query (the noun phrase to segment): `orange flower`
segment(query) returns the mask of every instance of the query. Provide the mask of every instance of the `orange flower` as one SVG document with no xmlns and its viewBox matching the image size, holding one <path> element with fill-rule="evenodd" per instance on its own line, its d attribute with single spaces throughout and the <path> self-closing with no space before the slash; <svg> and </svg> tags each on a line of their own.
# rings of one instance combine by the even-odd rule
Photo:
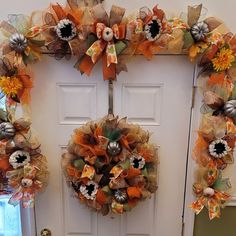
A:
<svg viewBox="0 0 236 236">
<path fill-rule="evenodd" d="M 213 66 L 216 71 L 219 72 L 223 71 L 230 68 L 235 60 L 235 58 L 233 54 L 233 51 L 230 49 L 223 47 L 216 55 L 216 57 L 212 59 Z"/>
<path fill-rule="evenodd" d="M 23 86 L 19 78 L 15 77 L 10 77 L 2 76 L 0 79 L 0 87 L 3 93 L 8 97 L 15 97 L 19 91 L 23 88 Z"/>
</svg>

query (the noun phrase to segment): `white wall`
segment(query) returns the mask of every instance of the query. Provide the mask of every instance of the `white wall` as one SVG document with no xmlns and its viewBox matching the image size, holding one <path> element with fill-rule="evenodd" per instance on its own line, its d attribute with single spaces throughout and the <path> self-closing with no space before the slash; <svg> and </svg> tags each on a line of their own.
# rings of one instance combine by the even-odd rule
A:
<svg viewBox="0 0 236 236">
<path fill-rule="evenodd" d="M 216 16 L 224 20 L 231 29 L 236 32 L 235 15 L 234 17 L 236 6 L 236 0 L 204 0 L 200 1 L 188 0 L 157 0 L 159 1 L 151 0 L 121 0 L 117 1 L 111 0 L 105 0 L 105 5 L 109 6 L 113 3 L 124 7 L 130 11 L 136 8 L 147 5 L 147 6 L 152 7 L 153 5 L 158 3 L 160 7 L 169 11 L 174 10 L 172 11 L 176 11 L 182 12 L 187 11 L 187 5 L 196 5 L 202 3 L 208 10 L 208 16 Z M 1 19 L 6 18 L 9 13 L 15 14 L 16 13 L 22 13 L 26 14 L 32 12 L 32 0 L 1 0 Z M 66 1 L 64 0 L 51 1 L 49 0 L 39 0 L 34 2 L 34 6 L 35 4 L 34 10 L 40 10 L 45 9 L 50 2 L 54 2 L 63 3 Z M 8 2 L 8 3 L 8 4 L 4 4 L 4 2 Z M 9 3 L 9 1 L 12 2 L 12 5 Z"/>
</svg>

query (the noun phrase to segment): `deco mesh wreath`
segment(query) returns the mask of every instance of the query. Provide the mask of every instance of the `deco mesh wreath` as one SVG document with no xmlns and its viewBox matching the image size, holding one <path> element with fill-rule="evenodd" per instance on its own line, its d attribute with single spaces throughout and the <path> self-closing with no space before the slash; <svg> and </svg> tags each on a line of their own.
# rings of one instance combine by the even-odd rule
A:
<svg viewBox="0 0 236 236">
<path fill-rule="evenodd" d="M 90 122 L 80 128 L 76 129 L 68 146 L 68 152 L 64 155 L 62 164 L 67 181 L 72 186 L 81 202 L 85 203 L 90 207 L 95 209 L 105 215 L 111 211 L 117 213 L 122 213 L 131 210 L 140 200 L 144 200 L 157 190 L 157 154 L 155 146 L 148 143 L 149 139 L 149 134 L 137 125 L 127 123 L 125 118 L 118 120 L 118 117 L 114 118 L 105 118 L 97 122 Z"/>
<path fill-rule="evenodd" d="M 32 76 L 29 70 L 29 65 L 38 61 L 43 53 L 52 55 L 57 59 L 70 59 L 72 55 L 77 59 L 75 66 L 82 74 L 90 75 L 97 62 L 102 61 L 103 79 L 111 81 L 116 79 L 116 75 L 123 71 L 127 71 L 126 60 L 137 53 L 143 55 L 148 59 L 159 52 L 165 52 L 178 54 L 183 53 L 188 54 L 191 61 L 198 60 L 201 70 L 199 74 L 199 89 L 203 96 L 202 119 L 193 155 L 198 165 L 193 191 L 197 199 L 190 207 L 198 214 L 205 206 L 209 211 L 210 220 L 220 216 L 220 210 L 230 199 L 229 189 L 230 183 L 229 179 L 224 178 L 224 170 L 228 165 L 233 163 L 233 152 L 235 147 L 236 123 L 236 62 L 235 58 L 236 50 L 236 36 L 228 31 L 223 22 L 214 17 L 202 18 L 202 5 L 188 8 L 187 20 L 179 17 L 167 19 L 163 10 L 156 6 L 151 10 L 144 6 L 135 14 L 126 17 L 124 8 L 113 6 L 109 14 L 104 9 L 100 0 L 67 0 L 67 6 L 63 7 L 58 4 L 53 4 L 39 18 L 35 12 L 29 17 L 21 15 L 10 15 L 8 21 L 0 22 L 2 56 L 0 62 L 0 86 L 3 100 L 7 108 L 1 111 L 0 136 L 0 191 L 4 193 L 14 193 L 10 203 L 14 203 L 22 199 L 26 206 L 30 205 L 36 192 L 45 186 L 47 177 L 47 170 L 45 158 L 40 154 L 39 144 L 32 140 L 29 121 L 30 115 L 30 90 L 33 86 Z M 121 213 L 130 210 L 138 201 L 146 198 L 156 190 L 156 171 L 157 159 L 155 147 L 148 143 L 148 134 L 139 127 L 132 124 L 127 124 L 125 120 L 116 118 L 111 119 L 105 118 L 98 122 L 91 122 L 76 130 L 68 147 L 68 152 L 63 159 L 63 167 L 68 183 L 72 186 L 80 200 L 95 209 L 105 214 L 111 211 Z M 17 105 L 23 109 L 23 119 L 16 120 L 14 114 Z"/>
</svg>

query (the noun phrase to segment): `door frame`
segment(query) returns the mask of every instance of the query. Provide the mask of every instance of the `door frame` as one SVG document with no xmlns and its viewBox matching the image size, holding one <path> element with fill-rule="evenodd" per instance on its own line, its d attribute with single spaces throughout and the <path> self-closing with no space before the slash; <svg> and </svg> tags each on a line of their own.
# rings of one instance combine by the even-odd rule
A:
<svg viewBox="0 0 236 236">
<path fill-rule="evenodd" d="M 189 204 L 194 201 L 194 197 L 192 193 L 192 185 L 194 181 L 194 176 L 195 164 L 192 158 L 192 151 L 196 138 L 196 134 L 195 136 L 196 131 L 199 127 L 200 115 L 199 109 L 201 105 L 201 97 L 196 93 L 197 87 L 196 83 L 198 70 L 197 63 L 194 66 L 193 76 L 192 78 L 193 82 L 193 100 L 194 106 L 189 110 L 189 114 L 190 118 L 189 121 L 190 123 L 189 128 L 189 132 L 188 147 L 186 159 L 186 185 L 184 190 L 185 198 L 183 202 L 182 229 L 182 236 L 186 236 L 193 235 L 194 229 L 194 223 L 195 215 L 191 209 L 189 208 Z M 33 235 L 37 236 L 38 229 L 37 228 L 37 224 L 35 208 L 23 208 L 22 205 L 20 209 L 21 213 L 22 235 L 27 236 L 33 236 Z M 160 54 L 163 56 L 167 55 L 168 56 L 181 56 L 186 54 Z M 236 196 L 235 198 L 234 205 L 236 205 Z M 195 93 L 197 96 L 194 95 Z"/>
<path fill-rule="evenodd" d="M 35 208 L 23 208 L 21 204 L 20 210 L 21 216 L 22 235 L 23 236 L 37 236 L 37 229 L 35 213 Z"/>
</svg>

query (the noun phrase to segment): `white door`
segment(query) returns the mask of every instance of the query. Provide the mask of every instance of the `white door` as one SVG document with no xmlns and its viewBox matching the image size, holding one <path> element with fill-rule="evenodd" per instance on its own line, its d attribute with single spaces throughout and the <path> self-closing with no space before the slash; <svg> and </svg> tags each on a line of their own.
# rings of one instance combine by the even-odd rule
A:
<svg viewBox="0 0 236 236">
<path fill-rule="evenodd" d="M 186 56 L 163 56 L 156 57 L 149 63 L 145 58 L 137 56 L 128 64 L 129 73 L 121 73 L 114 85 L 114 112 L 121 117 L 128 116 L 130 122 L 138 123 L 144 128 L 153 133 L 151 140 L 160 146 L 159 187 L 157 194 L 151 199 L 138 205 L 133 211 L 124 216 L 106 217 L 98 215 L 79 203 L 73 196 L 72 192 L 64 182 L 60 165 L 61 156 L 74 129 L 90 120 L 98 119 L 107 114 L 108 104 L 108 84 L 102 80 L 101 67 L 97 67 L 90 78 L 82 77 L 79 72 L 73 69 L 73 62 L 59 61 L 59 62 L 45 56 L 41 62 L 34 66 L 35 78 L 35 86 L 32 99 L 33 113 L 33 126 L 38 132 L 42 145 L 42 151 L 48 158 L 50 174 L 50 180 L 47 190 L 37 198 L 36 209 L 36 222 L 38 234 L 44 228 L 50 229 L 53 236 L 67 236 L 71 235 L 84 236 L 179 236 L 181 232 L 181 220 L 184 190 L 185 165 L 187 153 L 189 124 L 190 119 L 193 67 L 188 61 Z M 17 3 L 13 0 L 8 0 L 1 9 L 2 16 L 6 16 L 6 12 L 16 13 L 21 12 L 26 13 L 39 8 L 47 7 L 50 0 L 38 1 L 21 0 Z M 145 0 L 135 3 L 135 8 L 145 5 Z M 134 6 L 134 1 L 125 4 L 130 11 Z M 156 1 L 149 1 L 149 6 L 153 6 Z M 112 2 L 116 3 L 116 1 L 108 1 L 110 6 Z"/>
<path fill-rule="evenodd" d="M 136 57 L 128 64 L 129 72 L 121 74 L 114 86 L 114 113 L 121 116 L 128 116 L 130 122 L 134 122 L 153 132 L 152 141 L 157 143 L 160 147 L 159 188 L 156 196 L 149 200 L 140 204 L 131 212 L 121 217 L 105 217 L 92 212 L 85 206 L 80 204 L 73 196 L 72 192 L 63 181 L 60 165 L 61 156 L 74 129 L 87 121 L 100 118 L 107 114 L 108 104 L 108 84 L 102 80 L 100 68 L 96 69 L 91 78 L 81 77 L 79 73 L 72 68 L 72 64 L 64 61 L 58 62 L 48 58 L 34 67 L 37 79 L 33 93 L 33 125 L 38 130 L 44 153 L 48 156 L 50 172 L 50 180 L 49 185 L 45 193 L 38 197 L 36 212 L 37 229 L 48 228 L 52 231 L 52 235 L 61 236 L 75 235 L 80 236 L 88 235 L 93 236 L 132 236 L 179 236 L 181 232 L 181 219 L 184 191 L 185 164 L 187 152 L 189 118 L 191 103 L 191 94 L 193 67 L 184 56 L 158 56 L 151 62 L 147 62 L 143 57 Z"/>
</svg>

